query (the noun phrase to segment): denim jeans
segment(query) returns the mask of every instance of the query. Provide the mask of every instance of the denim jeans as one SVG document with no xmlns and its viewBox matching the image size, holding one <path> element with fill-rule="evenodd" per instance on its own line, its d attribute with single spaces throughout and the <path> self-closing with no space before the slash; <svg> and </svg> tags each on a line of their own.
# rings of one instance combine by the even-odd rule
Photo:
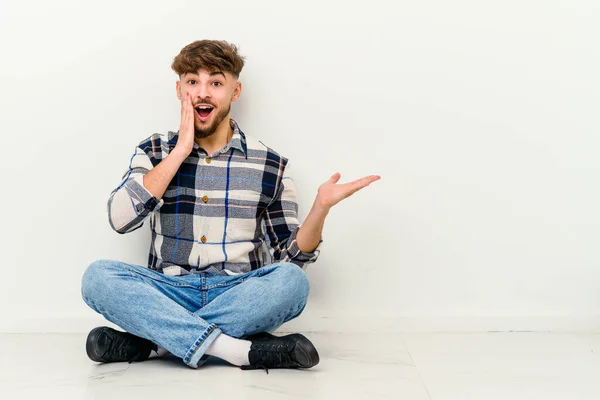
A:
<svg viewBox="0 0 600 400">
<path fill-rule="evenodd" d="M 237 338 L 242 338 L 260 332 L 272 332 L 285 322 L 297 317 L 304 310 L 309 292 L 309 284 L 305 272 L 295 264 L 288 262 L 276 262 L 244 274 L 232 276 L 201 273 L 178 276 L 169 276 L 145 267 L 112 260 L 98 260 L 91 263 L 83 274 L 81 291 L 83 300 L 94 310 L 129 333 L 149 340 L 183 360 L 186 365 L 196 369 L 205 362 L 208 357 L 205 353 L 210 344 L 222 333 Z"/>
</svg>

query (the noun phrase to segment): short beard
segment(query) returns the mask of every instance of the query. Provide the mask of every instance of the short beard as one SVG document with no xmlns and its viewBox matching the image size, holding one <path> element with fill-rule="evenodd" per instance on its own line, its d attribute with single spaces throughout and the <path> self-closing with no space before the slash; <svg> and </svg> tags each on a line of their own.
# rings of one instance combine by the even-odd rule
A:
<svg viewBox="0 0 600 400">
<path fill-rule="evenodd" d="M 227 108 L 217 114 L 214 119 L 212 124 L 207 127 L 199 129 L 195 121 L 194 127 L 195 129 L 194 134 L 196 139 L 201 139 L 206 138 L 214 134 L 221 123 L 229 113 L 231 106 L 231 102 Z"/>
</svg>

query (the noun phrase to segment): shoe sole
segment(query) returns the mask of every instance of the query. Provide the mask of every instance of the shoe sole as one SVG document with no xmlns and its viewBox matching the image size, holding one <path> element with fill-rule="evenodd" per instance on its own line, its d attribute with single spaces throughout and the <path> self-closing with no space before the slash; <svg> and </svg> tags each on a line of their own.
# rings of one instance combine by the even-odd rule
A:
<svg viewBox="0 0 600 400">
<path fill-rule="evenodd" d="M 297 338 L 296 344 L 294 350 L 294 354 L 296 361 L 300 364 L 298 368 L 311 368 L 319 363 L 319 356 L 317 351 L 314 345 L 304 336 L 300 334 L 293 334 L 294 337 Z"/>
</svg>

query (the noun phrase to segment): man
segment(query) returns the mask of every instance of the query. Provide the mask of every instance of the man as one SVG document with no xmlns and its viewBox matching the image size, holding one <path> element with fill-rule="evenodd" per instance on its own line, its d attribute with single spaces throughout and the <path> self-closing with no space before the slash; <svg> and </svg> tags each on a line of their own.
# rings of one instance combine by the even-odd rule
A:
<svg viewBox="0 0 600 400">
<path fill-rule="evenodd" d="M 269 333 L 303 312 L 309 292 L 309 284 L 303 269 L 319 257 L 324 220 L 332 206 L 381 177 L 373 175 L 345 184 L 337 184 L 341 175 L 337 173 L 319 187 L 318 194 L 304 223 L 299 226 L 295 186 L 287 168 L 288 160 L 253 137 L 245 134 L 230 116 L 231 103 L 239 99 L 243 87 L 238 79 L 244 63 L 235 46 L 223 41 L 201 40 L 185 46 L 173 61 L 172 68 L 177 74 L 176 91 L 181 104 L 180 131 L 152 135 L 138 144 L 121 183 L 110 195 L 107 206 L 110 226 L 121 235 L 136 230 L 149 218 L 152 236 L 147 267 L 111 260 L 97 260 L 88 266 L 82 278 L 82 297 L 91 308 L 127 332 L 120 332 L 108 327 L 96 327 L 87 336 L 86 352 L 96 362 L 139 361 L 149 358 L 152 352 L 171 352 L 192 368 L 199 368 L 211 354 L 243 369 L 272 368 L 310 368 L 319 362 L 318 352 L 310 341 L 300 333 L 277 337 Z"/>
</svg>

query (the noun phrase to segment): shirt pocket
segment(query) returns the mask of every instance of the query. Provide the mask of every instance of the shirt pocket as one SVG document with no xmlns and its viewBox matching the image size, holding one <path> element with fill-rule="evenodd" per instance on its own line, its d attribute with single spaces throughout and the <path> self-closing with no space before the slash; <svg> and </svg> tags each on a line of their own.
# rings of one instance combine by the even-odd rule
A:
<svg viewBox="0 0 600 400">
<path fill-rule="evenodd" d="M 191 237 L 192 232 L 191 229 L 192 225 L 192 220 L 190 216 L 186 214 L 182 213 L 163 213 L 159 216 L 161 224 L 161 234 L 168 237 Z"/>
<path fill-rule="evenodd" d="M 248 190 L 237 190 L 235 191 L 230 191 L 227 200 L 227 222 L 226 232 L 227 236 L 227 241 L 233 241 L 254 240 L 257 234 L 260 235 L 257 229 L 259 218 L 262 212 L 262 205 L 264 202 L 264 195 L 256 191 Z"/>
<path fill-rule="evenodd" d="M 183 237 L 192 238 L 193 234 L 192 224 L 193 220 L 190 214 L 194 213 L 195 196 L 189 194 L 187 190 L 170 185 L 165 191 L 162 198 L 165 201 L 159 211 L 160 215 L 161 229 L 160 233 L 168 237 Z"/>
</svg>

